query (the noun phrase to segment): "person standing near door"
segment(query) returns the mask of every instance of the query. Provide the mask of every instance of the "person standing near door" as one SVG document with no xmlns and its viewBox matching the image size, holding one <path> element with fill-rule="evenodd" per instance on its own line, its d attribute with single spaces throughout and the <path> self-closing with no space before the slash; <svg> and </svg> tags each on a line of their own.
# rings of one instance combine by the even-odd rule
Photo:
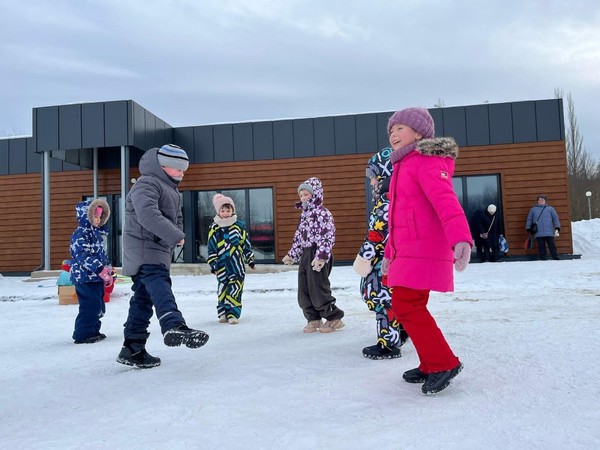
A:
<svg viewBox="0 0 600 450">
<path fill-rule="evenodd" d="M 538 254 L 540 260 L 547 260 L 546 245 L 547 245 L 553 260 L 559 260 L 554 238 L 559 236 L 560 228 L 560 224 L 558 216 L 554 208 L 547 204 L 547 195 L 539 195 L 537 198 L 537 204 L 530 209 L 526 222 L 526 230 L 536 239 L 538 246 Z"/>
</svg>

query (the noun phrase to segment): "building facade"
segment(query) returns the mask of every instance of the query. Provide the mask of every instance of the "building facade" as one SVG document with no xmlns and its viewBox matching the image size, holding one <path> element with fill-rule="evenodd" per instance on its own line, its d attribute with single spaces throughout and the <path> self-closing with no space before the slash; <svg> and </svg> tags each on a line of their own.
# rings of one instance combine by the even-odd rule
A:
<svg viewBox="0 0 600 450">
<path fill-rule="evenodd" d="M 337 116 L 182 127 L 173 127 L 132 100 L 62 105 L 33 109 L 33 136 L 0 139 L 0 273 L 29 272 L 38 269 L 56 269 L 69 255 L 70 236 L 76 225 L 75 204 L 82 199 L 101 195 L 112 205 L 111 231 L 107 244 L 112 263 L 119 267 L 121 260 L 121 220 L 124 210 L 122 199 L 138 176 L 137 165 L 144 150 L 167 143 L 175 143 L 186 150 L 191 164 L 180 187 L 187 245 L 173 257 L 177 262 L 196 263 L 205 262 L 207 231 L 214 215 L 211 198 L 218 191 L 234 198 L 240 218 L 245 221 L 259 262 L 279 262 L 289 249 L 299 216 L 294 204 L 297 200 L 297 186 L 312 175 L 320 178 L 324 185 L 325 204 L 333 214 L 337 229 L 334 253 L 337 262 L 352 262 L 366 234 L 366 219 L 370 205 L 370 194 L 365 181 L 365 168 L 369 156 L 388 145 L 386 124 L 393 111 Z M 572 246 L 562 99 L 554 99 L 431 109 L 437 136 L 452 136 L 461 147 L 453 180 L 455 190 L 468 217 L 491 203 L 496 204 L 512 256 L 527 255 L 523 245 L 527 236 L 524 226 L 526 217 L 538 194 L 546 194 L 561 219 L 562 229 L 556 244 L 560 254 L 572 254 Z"/>
</svg>

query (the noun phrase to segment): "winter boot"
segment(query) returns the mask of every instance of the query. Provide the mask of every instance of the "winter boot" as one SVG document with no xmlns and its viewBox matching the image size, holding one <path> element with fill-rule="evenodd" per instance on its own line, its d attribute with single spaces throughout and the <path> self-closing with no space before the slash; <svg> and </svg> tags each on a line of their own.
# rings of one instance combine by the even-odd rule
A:
<svg viewBox="0 0 600 450">
<path fill-rule="evenodd" d="M 239 319 L 234 317 L 231 317 L 227 320 L 229 324 L 237 324 L 239 323 Z"/>
<path fill-rule="evenodd" d="M 336 319 L 334 320 L 328 320 L 318 329 L 322 333 L 331 333 L 344 327 L 345 326 L 344 322 L 340 319 Z"/>
<path fill-rule="evenodd" d="M 322 325 L 323 327 L 323 323 L 321 319 L 317 320 L 314 320 L 308 321 L 307 325 L 304 327 L 303 332 L 306 333 L 313 333 L 317 331 Z"/>
<path fill-rule="evenodd" d="M 102 333 L 98 333 L 100 334 L 81 340 L 74 340 L 75 345 L 76 344 L 89 344 L 98 342 L 102 340 L 106 339 L 106 335 Z"/>
<path fill-rule="evenodd" d="M 409 383 L 424 383 L 427 379 L 428 375 L 420 370 L 419 368 L 415 368 L 404 372 L 403 377 L 404 381 L 405 381 Z"/>
<path fill-rule="evenodd" d="M 428 374 L 427 379 L 422 387 L 422 392 L 427 395 L 435 394 L 445 389 L 450 383 L 454 377 L 460 373 L 463 368 L 463 364 L 459 362 L 459 365 L 453 369 L 445 371 Z"/>
<path fill-rule="evenodd" d="M 158 366 L 161 364 L 160 358 L 151 356 L 145 349 L 146 339 L 125 339 L 123 346 L 116 360 L 119 363 L 140 368 L 150 368 Z"/>
<path fill-rule="evenodd" d="M 198 348 L 204 345 L 208 340 L 210 336 L 203 331 L 191 329 L 184 324 L 180 325 L 167 331 L 164 334 L 164 344 L 171 347 L 179 346 L 183 344 L 189 348 Z"/>
<path fill-rule="evenodd" d="M 364 357 L 375 360 L 390 359 L 398 358 L 402 356 L 401 353 L 400 348 L 396 347 L 391 348 L 391 349 L 379 343 L 378 344 L 371 346 L 363 348 L 362 352 Z"/>
</svg>

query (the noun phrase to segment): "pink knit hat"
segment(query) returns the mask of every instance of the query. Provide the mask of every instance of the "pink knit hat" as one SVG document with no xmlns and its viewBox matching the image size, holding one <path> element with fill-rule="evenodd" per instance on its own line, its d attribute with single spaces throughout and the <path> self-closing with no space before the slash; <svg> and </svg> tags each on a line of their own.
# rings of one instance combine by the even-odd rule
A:
<svg viewBox="0 0 600 450">
<path fill-rule="evenodd" d="M 213 198 L 213 204 L 215 208 L 217 214 L 219 213 L 222 206 L 225 205 L 231 205 L 234 215 L 235 213 L 235 205 L 232 199 L 219 193 L 217 193 Z"/>
<path fill-rule="evenodd" d="M 435 133 L 434 123 L 433 119 L 427 109 L 414 107 L 401 110 L 394 113 L 390 118 L 387 127 L 388 136 L 393 125 L 402 124 L 410 127 L 414 130 L 422 135 L 425 139 L 434 137 Z"/>
</svg>

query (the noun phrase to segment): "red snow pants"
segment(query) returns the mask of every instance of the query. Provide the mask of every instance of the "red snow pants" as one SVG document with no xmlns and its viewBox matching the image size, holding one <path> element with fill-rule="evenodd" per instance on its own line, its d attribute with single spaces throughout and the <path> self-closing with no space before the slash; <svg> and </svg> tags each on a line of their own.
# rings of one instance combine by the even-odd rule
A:
<svg viewBox="0 0 600 450">
<path fill-rule="evenodd" d="M 395 317 L 404 327 L 410 337 L 417 352 L 420 362 L 419 369 L 426 374 L 450 370 L 458 366 L 460 361 L 453 353 L 439 327 L 427 308 L 430 291 L 413 289 L 394 285 L 392 297 L 392 311 Z"/>
</svg>

